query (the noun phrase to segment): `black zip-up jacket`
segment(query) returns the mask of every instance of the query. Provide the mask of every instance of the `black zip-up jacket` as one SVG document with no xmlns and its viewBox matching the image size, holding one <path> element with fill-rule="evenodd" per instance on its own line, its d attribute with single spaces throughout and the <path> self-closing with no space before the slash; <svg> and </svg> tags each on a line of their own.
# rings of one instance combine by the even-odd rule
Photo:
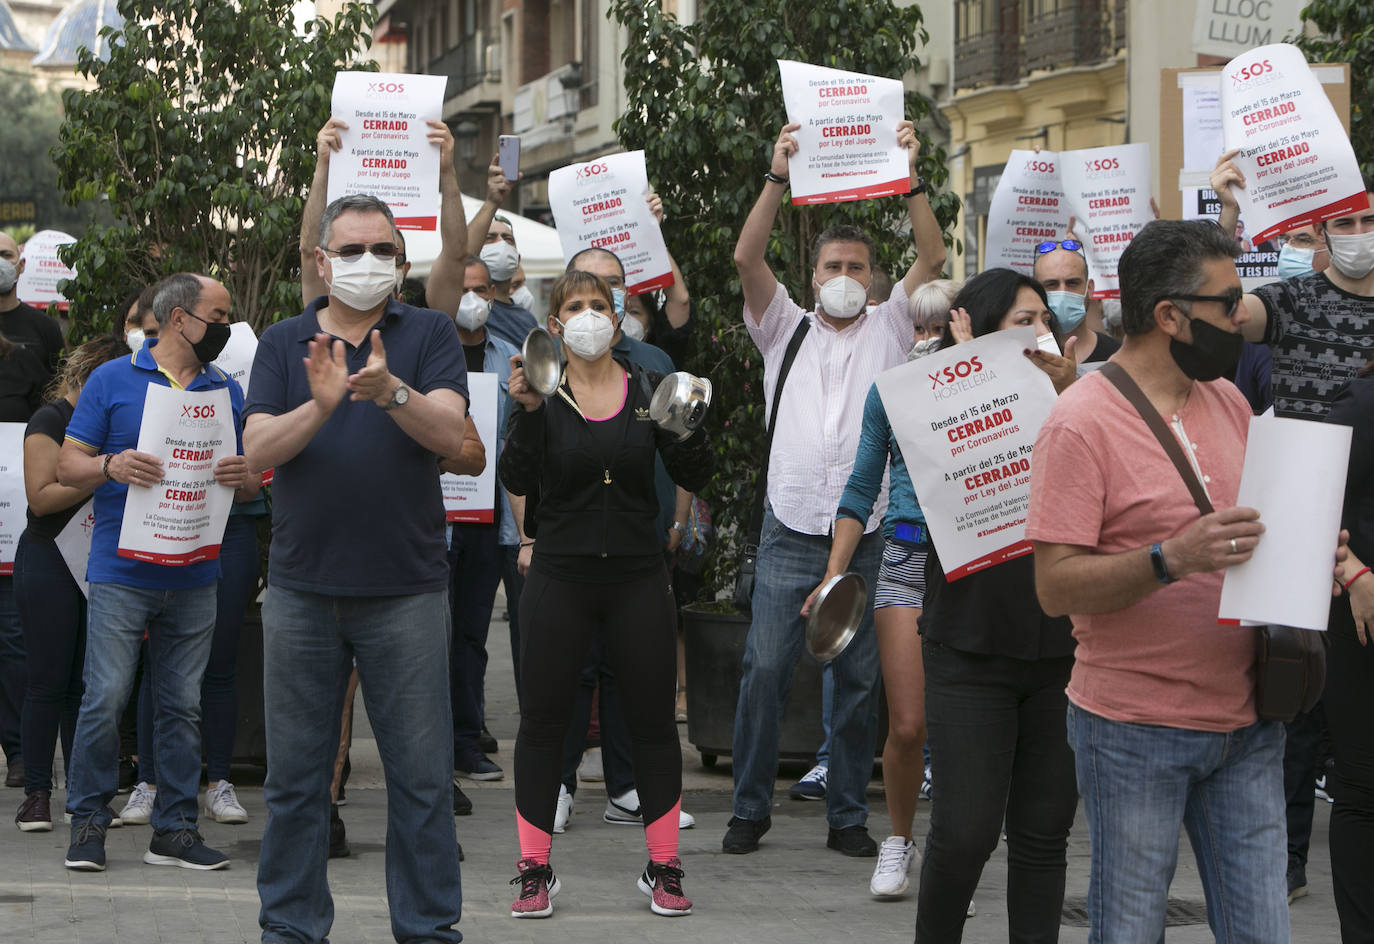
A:
<svg viewBox="0 0 1374 944">
<path fill-rule="evenodd" d="M 502 484 L 513 494 L 527 496 L 525 534 L 538 537 L 537 551 L 549 554 L 597 557 L 661 555 L 663 542 L 658 532 L 658 503 L 654 487 L 654 454 L 657 449 L 673 482 L 694 493 L 708 482 L 712 455 L 704 427 L 680 443 L 675 434 L 662 430 L 649 417 L 650 397 L 663 375 L 617 358 L 615 362 L 629 373 L 626 406 L 617 418 L 605 422 L 617 424 L 623 432 L 613 455 L 604 455 L 564 378 L 557 391 L 532 413 L 517 406 L 510 415 L 505 446 L 497 468 Z"/>
</svg>

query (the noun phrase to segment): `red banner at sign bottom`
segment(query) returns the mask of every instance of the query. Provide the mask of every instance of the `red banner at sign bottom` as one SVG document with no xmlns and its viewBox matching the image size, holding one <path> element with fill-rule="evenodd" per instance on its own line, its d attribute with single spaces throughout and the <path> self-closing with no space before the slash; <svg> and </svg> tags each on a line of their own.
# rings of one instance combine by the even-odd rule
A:
<svg viewBox="0 0 1374 944">
<path fill-rule="evenodd" d="M 117 550 L 117 555 L 125 558 L 168 566 L 185 566 L 206 561 L 218 559 L 220 552 L 220 544 L 200 548 L 180 554 L 166 554 L 121 548 Z"/>
<path fill-rule="evenodd" d="M 1033 548 L 1030 540 L 1024 540 L 1000 549 L 946 573 L 946 579 L 951 582 L 996 565 L 1032 552 Z"/>
</svg>

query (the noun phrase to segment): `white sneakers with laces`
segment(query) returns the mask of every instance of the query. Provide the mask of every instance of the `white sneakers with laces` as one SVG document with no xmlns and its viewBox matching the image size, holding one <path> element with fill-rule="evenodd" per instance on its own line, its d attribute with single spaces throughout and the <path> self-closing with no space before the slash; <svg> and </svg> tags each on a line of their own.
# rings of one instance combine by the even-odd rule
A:
<svg viewBox="0 0 1374 944">
<path fill-rule="evenodd" d="M 898 897 L 906 893 L 909 887 L 908 873 L 914 860 L 918 857 L 914 843 L 900 836 L 889 836 L 884 840 L 879 848 L 877 861 L 870 884 L 870 891 L 875 897 L 884 898 Z"/>
<path fill-rule="evenodd" d="M 556 808 L 553 830 L 557 835 L 564 832 L 572 815 L 574 798 L 568 791 L 565 785 L 560 784 L 559 795 Z"/>
<path fill-rule="evenodd" d="M 146 782 L 139 781 L 129 795 L 129 799 L 119 815 L 123 823 L 127 825 L 146 825 L 150 823 L 154 804 L 156 787 L 152 787 Z"/>
<path fill-rule="evenodd" d="M 217 822 L 227 824 L 240 824 L 247 823 L 249 818 L 247 812 L 237 799 L 234 785 L 226 780 L 222 780 L 215 786 L 207 789 L 205 796 L 205 813 Z"/>
</svg>

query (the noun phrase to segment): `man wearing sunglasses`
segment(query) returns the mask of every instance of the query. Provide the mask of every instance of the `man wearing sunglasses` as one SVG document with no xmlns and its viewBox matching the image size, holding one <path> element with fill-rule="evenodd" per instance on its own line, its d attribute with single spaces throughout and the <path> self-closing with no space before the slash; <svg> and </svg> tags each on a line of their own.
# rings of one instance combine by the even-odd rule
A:
<svg viewBox="0 0 1374 944">
<path fill-rule="evenodd" d="M 264 332 L 255 357 L 252 395 L 245 409 L 245 450 L 254 469 L 275 468 L 272 549 L 263 615 L 268 777 L 264 792 L 269 812 L 257 874 L 264 942 L 318 941 L 327 937 L 333 915 L 325 869 L 328 850 L 330 768 L 339 744 L 341 706 L 351 662 L 355 660 L 389 784 L 386 871 L 393 933 L 397 940 L 457 941 L 461 898 L 458 849 L 451 819 L 452 725 L 448 686 L 448 567 L 439 459 L 462 455 L 468 392 L 464 354 L 452 322 L 439 312 L 411 307 L 392 297 L 399 254 L 392 212 L 376 197 L 355 194 L 334 201 L 323 212 L 313 263 L 329 294 Z"/>
<path fill-rule="evenodd" d="M 1032 275 L 1045 288 L 1050 308 L 1054 313 L 1054 332 L 1061 349 L 1065 349 L 1069 338 L 1075 338 L 1074 353 L 1080 375 L 1099 366 L 1120 348 L 1120 343 L 1109 335 L 1093 330 L 1087 318 L 1087 306 L 1092 301 L 1093 286 L 1081 243 L 1071 238 L 1060 241 L 1047 241 L 1037 244 Z"/>
</svg>

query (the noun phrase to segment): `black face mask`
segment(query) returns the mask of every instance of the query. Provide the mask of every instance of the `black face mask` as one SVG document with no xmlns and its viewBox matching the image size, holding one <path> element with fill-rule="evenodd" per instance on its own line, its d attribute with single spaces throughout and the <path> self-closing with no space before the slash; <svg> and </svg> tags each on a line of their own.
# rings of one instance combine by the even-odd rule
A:
<svg viewBox="0 0 1374 944">
<path fill-rule="evenodd" d="M 1244 340 L 1241 334 L 1229 332 L 1203 320 L 1189 318 L 1193 340 L 1191 344 L 1182 343 L 1175 338 L 1170 340 L 1170 353 L 1181 371 L 1192 380 L 1207 381 L 1215 380 L 1223 376 L 1233 376 L 1242 352 Z"/>
<path fill-rule="evenodd" d="M 189 343 L 193 353 L 202 364 L 208 364 L 214 361 L 224 349 L 230 339 L 231 331 L 229 324 L 220 322 L 208 322 L 189 312 L 185 312 L 191 317 L 203 323 L 206 327 L 205 333 L 200 340 Z"/>
</svg>

